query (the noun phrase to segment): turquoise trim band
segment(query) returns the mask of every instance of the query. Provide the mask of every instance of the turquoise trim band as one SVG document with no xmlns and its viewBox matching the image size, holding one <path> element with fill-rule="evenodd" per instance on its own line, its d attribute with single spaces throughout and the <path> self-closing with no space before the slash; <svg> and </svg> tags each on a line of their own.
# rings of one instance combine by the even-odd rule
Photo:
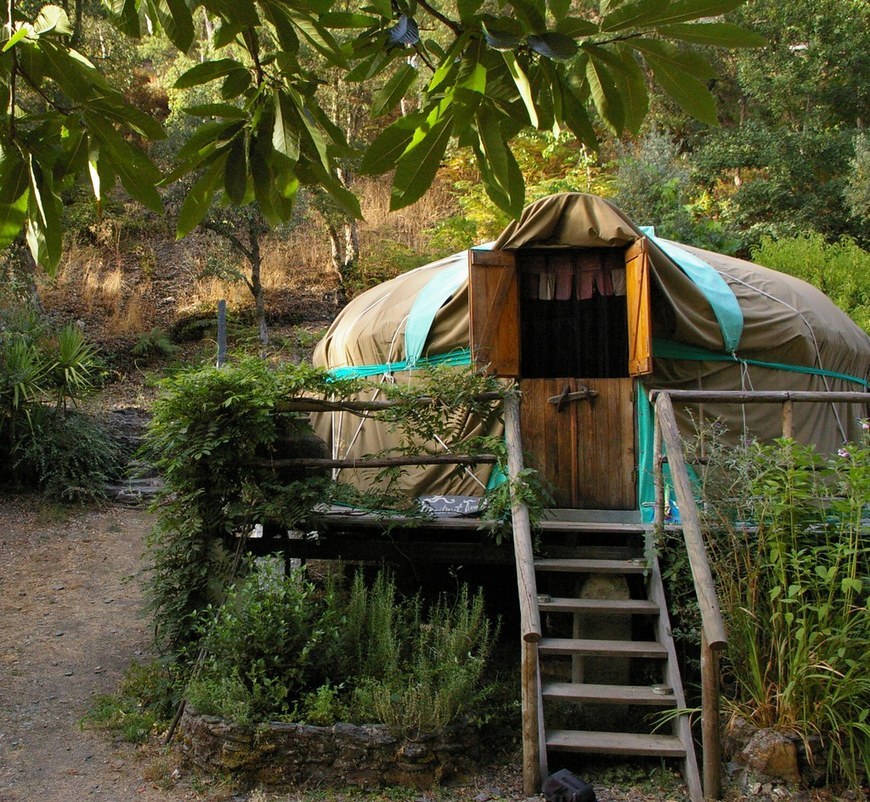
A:
<svg viewBox="0 0 870 802">
<path fill-rule="evenodd" d="M 726 351 L 731 352 L 736 351 L 743 331 L 744 319 L 742 311 L 735 295 L 724 279 L 711 265 L 673 243 L 656 238 L 653 227 L 641 227 L 642 231 L 649 237 L 654 244 L 686 274 L 699 289 L 708 301 L 718 322 Z"/>
<path fill-rule="evenodd" d="M 341 367 L 330 369 L 329 374 L 336 379 L 353 378 L 361 378 L 385 374 L 437 366 L 444 366 L 457 367 L 471 365 L 471 353 L 469 348 L 455 350 L 448 353 L 419 358 L 414 364 L 409 364 L 407 360 L 403 360 L 396 362 L 370 365 Z"/>
<path fill-rule="evenodd" d="M 808 366 L 769 362 L 761 360 L 740 357 L 735 354 L 719 353 L 695 346 L 691 346 L 676 342 L 653 338 L 653 356 L 668 359 L 702 361 L 728 362 L 805 374 L 814 375 L 837 379 L 858 384 L 866 389 L 870 389 L 870 382 L 861 378 L 847 374 Z"/>
<path fill-rule="evenodd" d="M 450 258 L 455 264 L 447 264 L 421 289 L 410 310 L 405 329 L 405 343 L 406 361 L 409 366 L 415 365 L 421 358 L 425 344 L 438 311 L 450 299 L 466 280 L 468 275 L 467 254 L 463 252 Z"/>
</svg>

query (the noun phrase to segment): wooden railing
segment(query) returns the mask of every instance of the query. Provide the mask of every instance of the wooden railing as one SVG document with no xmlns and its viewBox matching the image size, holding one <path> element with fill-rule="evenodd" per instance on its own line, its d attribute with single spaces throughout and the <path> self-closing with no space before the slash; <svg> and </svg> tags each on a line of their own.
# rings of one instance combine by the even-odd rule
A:
<svg viewBox="0 0 870 802">
<path fill-rule="evenodd" d="M 515 490 L 524 468 L 520 429 L 519 401 L 515 394 L 509 394 L 504 401 L 505 438 L 508 458 L 508 477 L 510 482 L 512 526 L 521 618 L 522 650 L 521 656 L 523 755 L 523 786 L 526 797 L 539 794 L 543 777 L 547 774 L 546 755 L 540 710 L 540 678 L 538 656 L 538 643 L 541 639 L 541 627 L 537 593 L 530 521 L 527 507 L 517 495 Z"/>
<path fill-rule="evenodd" d="M 793 437 L 793 406 L 794 402 L 869 404 L 870 397 L 867 393 L 791 391 L 671 391 L 653 390 L 650 395 L 655 407 L 654 431 L 655 525 L 664 524 L 664 492 L 662 442 L 667 448 L 667 461 L 680 512 L 683 534 L 701 615 L 702 629 L 701 657 L 703 777 L 705 798 L 718 799 L 721 795 L 720 702 L 719 689 L 719 656 L 728 644 L 702 531 L 700 517 L 683 452 L 683 444 L 674 413 L 673 402 L 698 404 L 711 403 L 755 403 L 778 404 L 782 406 L 782 436 Z"/>
</svg>

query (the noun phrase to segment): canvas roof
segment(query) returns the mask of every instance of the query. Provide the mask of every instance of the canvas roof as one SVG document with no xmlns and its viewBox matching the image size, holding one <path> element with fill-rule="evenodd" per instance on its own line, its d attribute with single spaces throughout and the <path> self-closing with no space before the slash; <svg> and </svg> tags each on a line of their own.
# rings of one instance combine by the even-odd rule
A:
<svg viewBox="0 0 870 802">
<path fill-rule="evenodd" d="M 820 291 L 801 280 L 746 261 L 655 238 L 648 235 L 652 277 L 654 354 L 653 373 L 643 381 L 648 388 L 723 389 L 866 390 L 870 381 L 870 337 Z M 354 298 L 340 314 L 314 352 L 315 364 L 334 370 L 347 369 L 391 376 L 393 380 L 414 380 L 407 367 L 445 359 L 461 362 L 469 346 L 467 251 L 394 278 Z M 608 201 L 588 194 L 564 193 L 536 201 L 489 246 L 493 249 L 623 247 L 648 234 Z M 795 436 L 829 450 L 859 434 L 854 407 L 823 410 L 817 405 L 796 405 Z M 750 411 L 728 408 L 707 408 L 707 415 L 719 415 L 740 429 L 746 420 L 759 437 L 775 437 L 780 427 L 779 408 L 767 406 Z M 689 421 L 684 413 L 680 424 L 688 431 Z"/>
</svg>

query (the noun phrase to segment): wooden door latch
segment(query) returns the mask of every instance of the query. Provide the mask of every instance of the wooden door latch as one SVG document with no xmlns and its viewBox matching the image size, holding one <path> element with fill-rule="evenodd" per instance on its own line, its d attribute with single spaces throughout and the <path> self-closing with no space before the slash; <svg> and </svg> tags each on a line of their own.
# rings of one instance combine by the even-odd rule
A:
<svg viewBox="0 0 870 802">
<path fill-rule="evenodd" d="M 587 400 L 592 400 L 598 395 L 598 391 L 594 390 L 582 385 L 575 391 L 571 391 L 570 385 L 566 384 L 563 391 L 560 395 L 552 396 L 547 399 L 548 403 L 556 405 L 556 412 L 561 412 L 565 404 L 569 402 Z"/>
</svg>

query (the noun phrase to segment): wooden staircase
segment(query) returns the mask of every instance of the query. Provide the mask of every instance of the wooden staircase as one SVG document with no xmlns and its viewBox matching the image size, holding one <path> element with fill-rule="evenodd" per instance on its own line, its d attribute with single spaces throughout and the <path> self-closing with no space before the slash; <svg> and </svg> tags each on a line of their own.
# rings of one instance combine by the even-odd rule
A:
<svg viewBox="0 0 870 802">
<path fill-rule="evenodd" d="M 692 800 L 704 800 L 688 717 L 682 714 L 663 727 L 668 733 L 653 732 L 648 713 L 686 708 L 657 559 L 644 557 L 645 527 L 639 524 L 580 521 L 547 521 L 544 526 L 542 551 L 548 555 L 534 561 L 542 637 L 537 643 L 540 677 L 539 732 L 549 763 L 561 752 L 679 759 Z M 579 592 L 588 577 L 610 576 L 618 598 L 597 598 Z M 592 638 L 585 631 L 592 624 L 598 630 Z M 612 679 L 614 665 L 622 681 Z M 611 676 L 595 676 L 603 671 Z"/>
</svg>

